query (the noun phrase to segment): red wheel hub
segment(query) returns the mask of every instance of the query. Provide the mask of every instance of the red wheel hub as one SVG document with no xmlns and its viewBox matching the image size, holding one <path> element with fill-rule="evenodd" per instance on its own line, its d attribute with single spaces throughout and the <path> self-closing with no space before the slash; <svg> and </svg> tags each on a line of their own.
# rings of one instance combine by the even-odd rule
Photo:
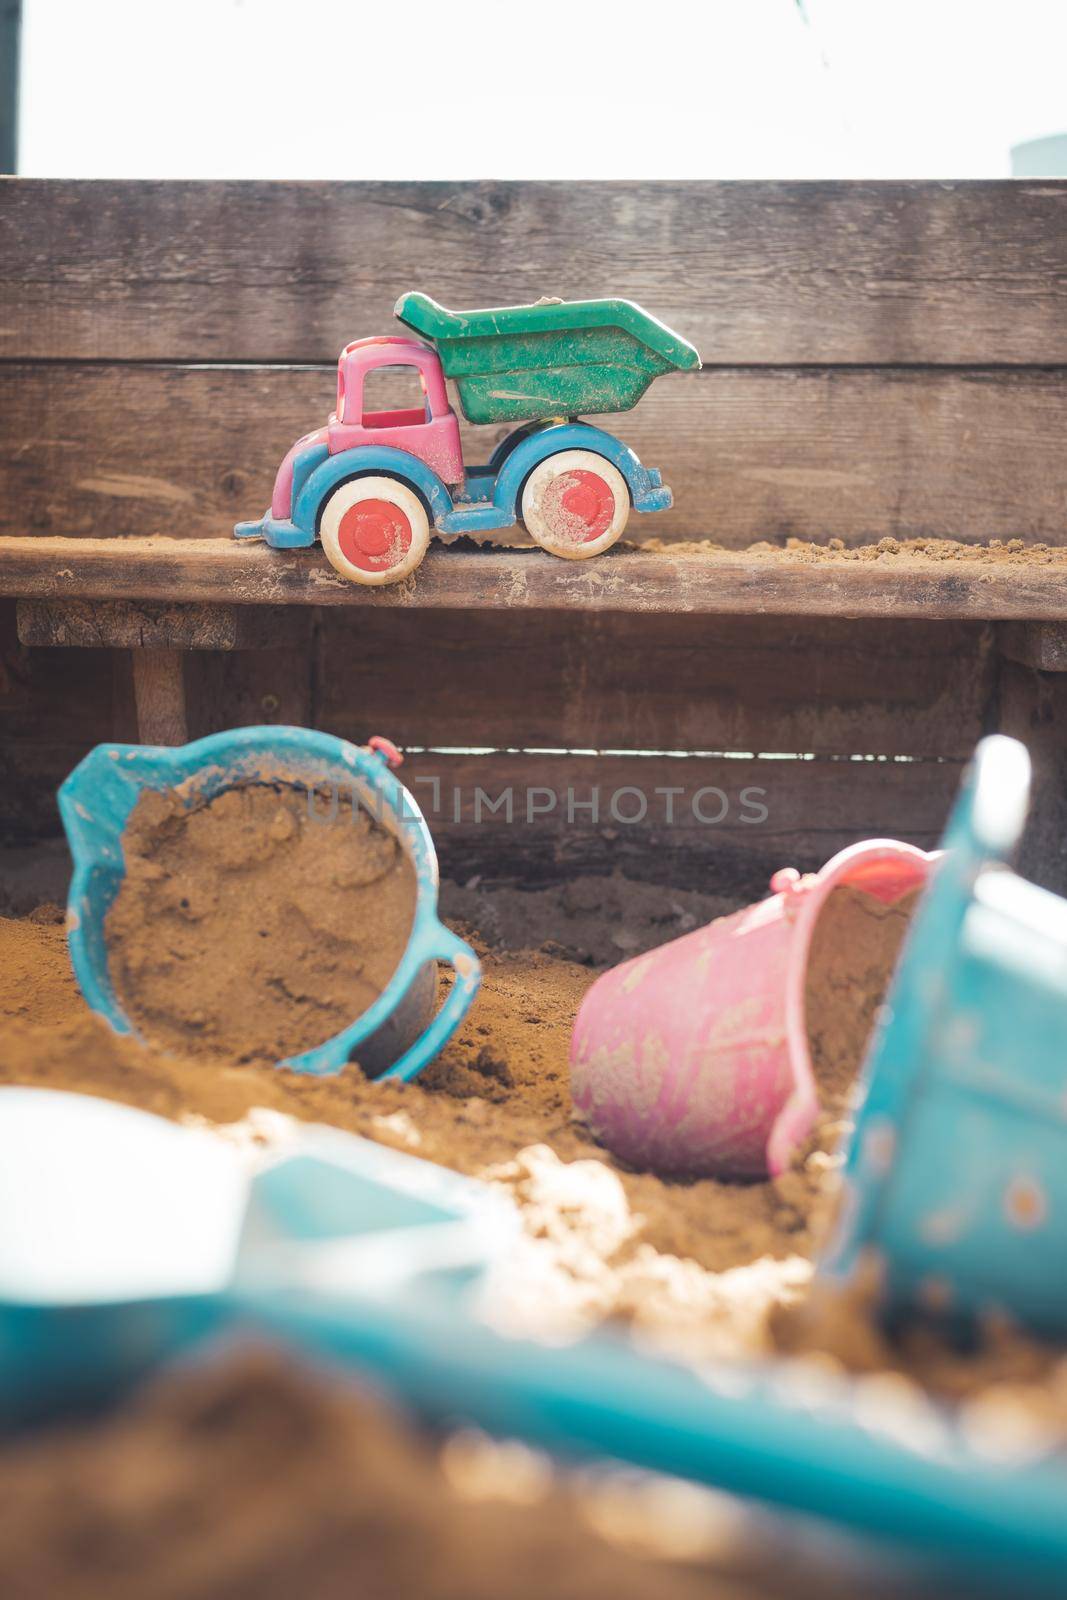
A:
<svg viewBox="0 0 1067 1600">
<path fill-rule="evenodd" d="M 615 513 L 615 499 L 610 485 L 595 472 L 581 468 L 565 471 L 548 487 L 543 503 L 549 523 L 557 537 L 576 543 L 591 542 L 608 531 Z"/>
<path fill-rule="evenodd" d="M 382 572 L 400 563 L 411 547 L 412 529 L 406 513 L 392 502 L 376 497 L 357 502 L 343 514 L 338 528 L 337 541 L 341 552 L 351 564 L 365 571 Z"/>
</svg>

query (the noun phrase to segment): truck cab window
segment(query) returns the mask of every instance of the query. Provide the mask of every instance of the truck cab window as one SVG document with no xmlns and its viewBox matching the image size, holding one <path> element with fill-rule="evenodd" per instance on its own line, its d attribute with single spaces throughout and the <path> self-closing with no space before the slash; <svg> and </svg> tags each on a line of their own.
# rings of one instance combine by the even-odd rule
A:
<svg viewBox="0 0 1067 1600">
<path fill-rule="evenodd" d="M 418 368 L 410 364 L 399 364 L 373 368 L 364 374 L 361 424 L 366 428 L 412 425 L 430 421 L 429 404 L 422 375 Z"/>
</svg>

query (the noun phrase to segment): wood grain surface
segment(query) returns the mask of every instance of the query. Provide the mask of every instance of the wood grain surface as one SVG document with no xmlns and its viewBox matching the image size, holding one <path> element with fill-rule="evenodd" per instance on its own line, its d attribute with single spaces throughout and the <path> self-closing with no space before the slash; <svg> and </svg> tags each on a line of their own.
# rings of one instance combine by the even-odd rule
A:
<svg viewBox="0 0 1067 1600">
<path fill-rule="evenodd" d="M 132 602 L 108 600 L 76 600 L 58 601 L 26 599 L 17 602 L 18 643 L 29 646 L 175 650 L 232 650 L 238 642 L 240 612 L 233 606 L 148 603 L 140 606 Z"/>
<path fill-rule="evenodd" d="M 1011 538 L 1067 543 L 1067 231 L 1067 183 L 535 183 L 379 184 L 0 181 L 0 430 L 8 445 L 0 469 L 0 528 L 7 533 L 229 535 L 233 522 L 263 510 L 278 462 L 295 436 L 326 418 L 337 350 L 352 336 L 389 329 L 396 295 L 415 285 L 458 307 L 559 295 L 628 294 L 697 342 L 705 371 L 657 383 L 618 430 L 676 489 L 674 510 L 633 524 L 634 536 L 711 537 L 731 548 L 792 537 L 857 544 L 886 537 Z M 470 459 L 485 458 L 498 433 L 467 431 Z"/>
<path fill-rule="evenodd" d="M 998 720 L 1049 744 L 1045 775 L 1062 775 L 1060 717 L 1044 671 L 997 664 L 992 623 L 1067 623 L 1067 561 L 882 555 L 873 560 L 815 559 L 801 550 L 748 551 L 753 541 L 1013 538 L 1067 545 L 1067 183 L 176 184 L 0 181 L 0 594 L 47 606 L 25 612 L 47 646 L 20 644 L 9 605 L 0 692 L 5 833 L 14 838 L 54 830 L 53 787 L 93 742 L 135 735 L 131 656 L 109 642 L 229 641 L 182 659 L 189 734 L 258 721 L 308 722 L 358 739 L 380 731 L 415 749 L 404 772 L 460 797 L 431 819 L 446 872 L 537 881 L 584 869 L 735 886 L 750 898 L 777 865 L 813 866 L 851 839 L 883 833 L 933 845 L 973 740 Z M 434 548 L 413 581 L 379 592 L 340 581 L 318 551 L 281 553 L 232 541 L 233 521 L 263 512 L 278 461 L 297 434 L 323 420 L 332 402 L 336 353 L 348 338 L 388 330 L 396 296 L 418 287 L 453 307 L 610 293 L 630 296 L 697 343 L 705 370 L 659 382 L 616 429 L 676 490 L 674 511 L 631 523 L 631 536 L 712 540 L 725 549 L 696 555 L 620 550 L 589 564 L 556 562 L 538 552 Z M 766 822 L 649 816 L 634 824 L 560 815 L 561 794 L 682 787 L 768 790 Z M 529 820 L 474 813 L 476 789 L 553 792 L 557 804 Z M 486 457 L 498 431 L 466 431 L 470 460 Z M 98 601 L 131 603 L 106 623 L 92 615 Z M 66 635 L 98 643 L 91 651 L 53 645 Z"/>
<path fill-rule="evenodd" d="M 1067 620 L 1067 563 L 971 557 L 941 560 L 886 553 L 871 560 L 808 557 L 804 552 L 706 552 L 684 555 L 617 548 L 589 562 L 564 562 L 536 552 L 432 548 L 415 575 L 401 584 L 374 590 L 340 579 L 319 550 L 273 551 L 262 544 L 222 540 L 0 537 L 0 595 L 57 599 L 67 597 L 337 607 L 359 614 L 367 609 L 488 611 L 684 613 L 707 617 L 753 615 L 807 617 L 987 620 Z"/>
<path fill-rule="evenodd" d="M 706 537 L 733 549 L 761 540 L 841 538 L 849 546 L 891 537 L 933 536 L 979 542 L 994 537 L 1062 543 L 1067 537 L 1067 372 L 1022 370 L 975 372 L 879 369 L 774 371 L 719 368 L 663 378 L 631 415 L 603 419 L 673 486 L 675 506 L 654 516 L 631 515 L 628 539 Z M 230 538 L 235 520 L 259 516 L 269 502 L 277 465 L 296 436 L 325 420 L 334 401 L 335 375 L 326 369 L 111 365 L 78 367 L 0 363 L 0 435 L 8 444 L 0 476 L 0 532 Z M 469 461 L 483 459 L 507 429 L 464 429 Z"/>
<path fill-rule="evenodd" d="M 981 734 L 992 692 L 992 628 L 966 623 L 606 613 L 577 618 L 565 612 L 486 612 L 473 619 L 461 612 L 364 612 L 356 628 L 344 611 L 321 612 L 316 634 L 316 725 L 358 742 L 379 731 L 403 746 L 621 750 L 768 752 L 966 758 Z"/>
<path fill-rule="evenodd" d="M 958 182 L 284 183 L 55 181 L 21 179 L 0 184 L 0 354 L 8 358 L 332 362 L 347 339 L 388 329 L 394 301 L 415 287 L 456 308 L 516 303 L 552 294 L 573 298 L 611 294 L 633 298 L 692 340 L 709 363 L 1049 364 L 1067 362 L 1067 182 Z"/>
<path fill-rule="evenodd" d="M 683 884 L 763 896 L 772 873 L 784 864 L 814 870 L 843 846 L 864 838 L 894 836 L 930 849 L 936 844 L 960 777 L 959 762 L 863 763 L 831 761 L 552 756 L 494 752 L 467 756 L 432 753 L 407 758 L 402 775 L 426 813 L 440 851 L 442 872 L 462 881 L 474 874 L 491 880 L 560 881 L 579 872 L 618 872 L 666 884 Z M 667 822 L 668 792 L 674 821 Z M 597 815 L 589 811 L 596 793 Z"/>
</svg>

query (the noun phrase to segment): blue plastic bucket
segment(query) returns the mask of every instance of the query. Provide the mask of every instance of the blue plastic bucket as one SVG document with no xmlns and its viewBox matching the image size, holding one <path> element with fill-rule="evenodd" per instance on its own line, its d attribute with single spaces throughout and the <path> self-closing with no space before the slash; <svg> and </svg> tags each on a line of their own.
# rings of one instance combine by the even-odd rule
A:
<svg viewBox="0 0 1067 1600">
<path fill-rule="evenodd" d="M 338 1074 L 355 1055 L 368 1075 L 411 1079 L 441 1050 L 467 1011 L 480 983 L 480 966 L 473 949 L 443 925 L 437 913 L 438 867 L 432 838 L 416 801 L 389 769 L 385 754 L 320 732 L 295 727 L 257 726 L 219 733 L 178 748 L 112 744 L 95 747 L 59 789 L 59 806 L 74 864 L 67 914 L 68 942 L 75 975 L 88 1004 L 121 1033 L 135 1032 L 118 1001 L 109 970 L 104 920 L 124 878 L 123 833 L 132 810 L 144 790 L 179 790 L 191 809 L 236 786 L 262 782 L 349 795 L 395 836 L 413 864 L 416 878 L 416 909 L 407 947 L 389 983 L 377 1000 L 345 1029 L 314 1048 L 278 1063 L 288 1069 L 319 1075 Z M 449 962 L 456 977 L 445 1003 L 435 1016 L 437 961 Z"/>
<path fill-rule="evenodd" d="M 863 1256 L 877 1264 L 887 1301 L 967 1319 L 988 1314 L 1014 1319 L 1057 1337 L 1067 1328 L 1067 901 L 1018 877 L 1006 867 L 1025 825 L 1030 779 L 1029 757 L 1021 743 L 997 735 L 981 742 L 946 831 L 943 858 L 917 911 L 865 1067 L 866 1094 L 850 1149 L 838 1233 L 825 1265 L 835 1276 L 849 1273 Z"/>
</svg>

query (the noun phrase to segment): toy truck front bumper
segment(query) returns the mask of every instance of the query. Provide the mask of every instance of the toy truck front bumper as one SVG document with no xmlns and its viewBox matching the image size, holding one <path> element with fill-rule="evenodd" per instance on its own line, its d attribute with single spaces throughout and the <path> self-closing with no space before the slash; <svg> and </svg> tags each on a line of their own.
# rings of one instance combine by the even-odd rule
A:
<svg viewBox="0 0 1067 1600">
<path fill-rule="evenodd" d="M 647 485 L 639 488 L 632 482 L 631 491 L 634 508 L 639 512 L 651 512 L 669 509 L 673 504 L 673 495 L 669 486 L 663 485 L 660 471 L 656 468 L 644 469 Z"/>
<path fill-rule="evenodd" d="M 264 540 L 273 548 L 284 549 L 309 547 L 315 543 L 315 536 L 300 528 L 287 518 L 281 519 L 272 517 L 268 510 L 260 520 L 237 523 L 234 528 L 234 536 L 239 539 Z"/>
</svg>

